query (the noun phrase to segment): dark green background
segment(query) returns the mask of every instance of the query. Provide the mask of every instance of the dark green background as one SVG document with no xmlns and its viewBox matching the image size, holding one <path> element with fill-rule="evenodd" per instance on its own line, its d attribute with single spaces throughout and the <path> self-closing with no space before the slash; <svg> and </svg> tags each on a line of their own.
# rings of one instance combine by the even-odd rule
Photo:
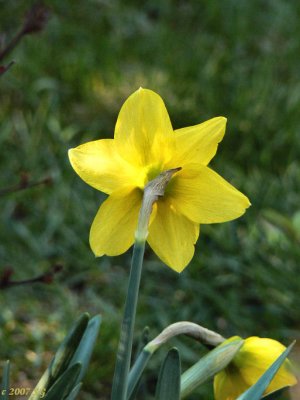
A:
<svg viewBox="0 0 300 400">
<path fill-rule="evenodd" d="M 41 374 L 72 321 L 83 311 L 103 314 L 101 333 L 81 396 L 87 400 L 108 399 L 114 364 L 114 358 L 130 260 L 130 252 L 120 257 L 95 259 L 88 245 L 89 227 L 104 196 L 81 181 L 70 167 L 67 156 L 68 149 L 90 140 L 113 136 L 114 126 L 120 107 L 127 97 L 140 86 L 152 89 L 164 98 L 175 129 L 196 124 L 214 116 L 223 115 L 228 118 L 227 132 L 211 167 L 251 198 L 252 206 L 242 218 L 226 224 L 203 226 L 193 262 L 180 276 L 165 266 L 147 249 L 137 320 L 137 332 L 149 324 L 152 336 L 171 323 L 180 320 L 191 320 L 226 335 L 274 337 L 286 344 L 299 337 L 300 317 L 299 289 L 300 223 L 300 175 L 299 171 L 300 137 L 300 56 L 300 4 L 298 0 L 150 1 L 91 0 L 67 1 L 46 1 L 51 10 L 50 22 L 42 33 L 26 37 L 4 62 L 15 60 L 16 64 L 0 79 L 0 169 L 1 189 L 18 183 L 22 173 L 27 173 L 32 181 L 51 176 L 54 184 L 34 188 L 1 197 L 0 245 L 1 269 L 13 267 L 15 279 L 25 279 L 38 275 L 57 262 L 64 268 L 51 285 L 34 284 L 0 291 L 0 360 L 12 360 L 12 386 L 32 386 Z M 32 1 L 0 1 L 1 31 L 11 38 L 21 25 L 24 14 Z M 203 349 L 186 338 L 171 342 L 181 349 L 185 368 L 198 359 Z M 147 388 L 153 387 L 159 362 L 164 352 L 160 350 L 150 366 Z M 212 399 L 211 383 L 191 399 Z"/>
</svg>

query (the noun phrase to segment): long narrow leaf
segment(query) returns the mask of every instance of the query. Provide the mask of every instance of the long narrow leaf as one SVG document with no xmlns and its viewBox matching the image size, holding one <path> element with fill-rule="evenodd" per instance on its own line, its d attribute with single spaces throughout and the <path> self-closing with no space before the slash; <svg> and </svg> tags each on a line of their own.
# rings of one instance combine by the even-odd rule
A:
<svg viewBox="0 0 300 400">
<path fill-rule="evenodd" d="M 290 352 L 295 343 L 294 341 L 275 361 L 259 379 L 258 381 L 245 392 L 239 396 L 237 400 L 260 400 L 263 394 L 268 387 L 272 380 L 283 363 Z"/>
<path fill-rule="evenodd" d="M 142 332 L 135 360 L 133 366 L 130 371 L 128 377 L 128 381 L 127 400 L 134 400 L 137 392 L 138 392 L 140 386 L 142 374 L 152 354 L 144 350 L 144 348 L 149 341 L 149 327 L 145 327 Z"/>
<path fill-rule="evenodd" d="M 65 400 L 75 400 L 77 396 L 78 395 L 82 385 L 82 383 L 79 383 L 78 385 L 77 383 L 77 387 L 76 385 L 73 390 L 72 390 L 68 396 L 68 397 L 65 398 Z"/>
<path fill-rule="evenodd" d="M 75 364 L 64 372 L 54 384 L 45 395 L 44 400 L 62 400 L 70 394 L 76 384 L 76 381 L 80 373 L 81 367 L 81 363 Z"/>
<path fill-rule="evenodd" d="M 5 364 L 3 369 L 3 373 L 1 385 L 0 399 L 3 400 L 8 400 L 9 398 L 9 376 L 10 366 L 10 362 L 8 359 Z"/>
<path fill-rule="evenodd" d="M 42 376 L 40 380 L 31 394 L 28 400 L 40 400 L 41 393 L 48 392 L 49 389 L 56 380 L 67 368 L 82 338 L 87 327 L 89 320 L 89 316 L 87 313 L 83 313 L 75 323 L 59 347 L 56 353 L 49 366 Z"/>
<path fill-rule="evenodd" d="M 70 365 L 80 362 L 82 365 L 81 371 L 79 375 L 76 383 L 79 383 L 83 377 L 87 369 L 99 330 L 101 322 L 101 316 L 94 316 L 89 322 L 83 336 L 77 349 L 71 360 Z"/>
<path fill-rule="evenodd" d="M 181 380 L 181 399 L 187 396 L 195 390 L 199 386 L 207 380 L 209 379 L 226 367 L 240 349 L 244 342 L 242 339 L 238 339 L 226 345 L 219 346 L 217 347 L 202 358 L 182 375 Z"/>
<path fill-rule="evenodd" d="M 144 349 L 143 350 L 139 355 L 129 374 L 128 381 L 128 388 L 127 399 L 132 400 L 133 398 L 133 394 L 134 394 L 142 375 L 142 374 L 152 355 L 152 353 Z"/>
<path fill-rule="evenodd" d="M 180 400 L 180 385 L 181 369 L 180 358 L 178 350 L 175 348 L 169 351 L 165 359 L 160 372 L 156 392 L 156 400 Z"/>
<path fill-rule="evenodd" d="M 89 319 L 89 314 L 84 312 L 80 317 L 74 327 L 66 337 L 58 349 L 53 360 L 51 364 L 51 378 L 56 379 L 66 368 L 69 364 L 81 341 L 83 336 L 86 331 L 88 325 Z"/>
</svg>

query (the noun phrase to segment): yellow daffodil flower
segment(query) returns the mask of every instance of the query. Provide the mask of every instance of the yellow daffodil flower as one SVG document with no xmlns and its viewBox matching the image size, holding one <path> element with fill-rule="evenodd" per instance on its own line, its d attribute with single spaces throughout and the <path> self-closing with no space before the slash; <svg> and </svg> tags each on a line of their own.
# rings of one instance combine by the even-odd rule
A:
<svg viewBox="0 0 300 400">
<path fill-rule="evenodd" d="M 243 345 L 237 354 L 228 366 L 214 377 L 214 392 L 215 400 L 235 400 L 258 380 L 261 376 L 282 353 L 286 348 L 282 344 L 275 340 L 267 338 L 250 337 L 245 340 Z M 297 381 L 291 370 L 291 363 L 287 358 L 280 368 L 264 394 L 266 395 L 285 387 L 295 385 Z M 222 345 L 226 344 L 238 338 L 236 335 L 222 343 Z"/>
<path fill-rule="evenodd" d="M 177 272 L 181 272 L 193 257 L 195 244 L 199 235 L 199 224 L 218 223 L 232 220 L 242 215 L 250 204 L 245 196 L 207 166 L 216 153 L 218 144 L 224 136 L 226 121 L 224 117 L 213 118 L 201 124 L 173 131 L 167 110 L 161 97 L 153 91 L 140 88 L 127 99 L 120 111 L 115 129 L 114 139 L 103 139 L 89 142 L 69 150 L 70 162 L 77 174 L 89 185 L 109 195 L 100 208 L 92 224 L 90 234 L 90 245 L 96 256 L 108 255 L 112 256 L 122 254 L 132 245 L 145 185 L 164 171 L 174 168 L 182 167 L 180 171 L 173 176 L 166 189 L 165 195 L 156 202 L 152 212 L 147 241 L 160 259 Z"/>
</svg>

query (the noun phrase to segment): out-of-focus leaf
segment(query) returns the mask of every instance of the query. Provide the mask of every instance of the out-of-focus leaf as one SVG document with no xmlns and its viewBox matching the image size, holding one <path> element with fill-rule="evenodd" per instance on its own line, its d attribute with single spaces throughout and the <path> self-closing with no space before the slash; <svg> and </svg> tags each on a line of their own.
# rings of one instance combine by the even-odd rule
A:
<svg viewBox="0 0 300 400">
<path fill-rule="evenodd" d="M 53 385 L 45 395 L 44 400 L 62 400 L 71 393 L 76 386 L 76 382 L 80 373 L 81 368 L 81 364 L 77 363 L 72 366 L 65 371 Z"/>
<path fill-rule="evenodd" d="M 82 383 L 78 383 L 80 384 L 77 384 L 67 397 L 66 396 L 65 400 L 75 400 L 77 396 L 78 395 L 82 385 Z"/>
<path fill-rule="evenodd" d="M 89 314 L 84 312 L 80 317 L 70 332 L 66 337 L 58 349 L 53 360 L 51 364 L 51 378 L 56 379 L 66 368 L 69 364 L 75 352 L 76 352 L 86 330 L 89 322 Z"/>
<path fill-rule="evenodd" d="M 264 210 L 262 214 L 265 219 L 270 223 L 274 225 L 282 231 L 289 239 L 293 241 L 300 242 L 300 238 L 299 233 L 295 227 L 291 219 L 281 214 L 276 211 L 271 209 L 266 209 L 268 210 Z"/>
<path fill-rule="evenodd" d="M 75 353 L 88 325 L 89 320 L 89 316 L 86 312 L 79 317 L 79 318 L 74 325 L 59 347 L 47 370 L 46 370 L 28 400 L 38 400 L 40 397 L 40 393 L 44 392 L 44 391 L 48 392 L 49 389 L 59 376 L 66 371 L 74 354 Z"/>
<path fill-rule="evenodd" d="M 7 360 L 4 366 L 3 370 L 3 374 L 2 378 L 0 395 L 0 399 L 4 400 L 8 400 L 9 398 L 9 376 L 10 366 L 10 362 L 11 361 Z"/>
<path fill-rule="evenodd" d="M 71 360 L 70 365 L 80 362 L 82 365 L 82 367 L 76 383 L 79 383 L 86 371 L 88 367 L 94 346 L 99 330 L 101 322 L 101 316 L 95 316 L 89 321 L 86 329 L 83 335 L 79 345 L 76 351 Z"/>
<path fill-rule="evenodd" d="M 293 215 L 292 220 L 293 227 L 294 227 L 299 237 L 300 237 L 300 209 L 299 211 L 295 211 L 297 212 Z"/>
</svg>

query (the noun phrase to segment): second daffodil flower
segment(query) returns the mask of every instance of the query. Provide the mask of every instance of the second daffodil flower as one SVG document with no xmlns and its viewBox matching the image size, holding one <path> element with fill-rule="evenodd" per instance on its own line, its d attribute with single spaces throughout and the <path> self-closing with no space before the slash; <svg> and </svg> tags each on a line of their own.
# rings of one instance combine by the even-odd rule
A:
<svg viewBox="0 0 300 400">
<path fill-rule="evenodd" d="M 164 196 L 157 201 L 153 208 L 147 241 L 158 257 L 174 270 L 181 272 L 193 257 L 195 244 L 198 238 L 200 224 L 218 223 L 232 220 L 242 215 L 250 204 L 245 196 L 207 166 L 216 153 L 217 147 L 225 134 L 226 118 L 216 117 L 196 126 L 173 130 L 167 110 L 161 97 L 153 91 L 140 88 L 129 97 L 121 108 L 115 128 L 114 139 L 104 139 L 88 142 L 69 151 L 70 162 L 77 173 L 84 181 L 93 187 L 109 195 L 100 207 L 91 227 L 90 236 L 90 245 L 96 256 L 108 255 L 113 256 L 124 253 L 133 243 L 144 189 L 148 182 L 166 170 L 181 167 L 181 170 L 174 174 L 166 189 Z"/>
<path fill-rule="evenodd" d="M 214 377 L 214 390 L 215 400 L 235 400 L 244 392 L 257 382 L 262 375 L 283 352 L 286 348 L 282 344 L 275 340 L 267 338 L 249 337 L 245 341 L 242 347 L 228 366 Z M 286 359 L 271 382 L 264 394 L 265 396 L 282 388 L 295 385 L 297 381 L 292 371 L 290 360 Z M 238 338 L 235 336 L 222 343 L 222 346 Z"/>
</svg>

